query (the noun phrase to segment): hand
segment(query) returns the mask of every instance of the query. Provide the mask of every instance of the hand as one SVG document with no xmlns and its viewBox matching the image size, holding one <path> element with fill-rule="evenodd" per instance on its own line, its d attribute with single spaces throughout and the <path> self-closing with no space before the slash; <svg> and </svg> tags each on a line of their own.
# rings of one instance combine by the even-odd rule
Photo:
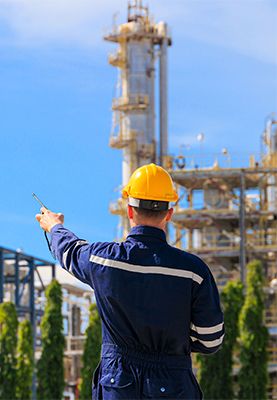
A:
<svg viewBox="0 0 277 400">
<path fill-rule="evenodd" d="M 64 222 L 64 215 L 60 213 L 55 213 L 43 207 L 40 209 L 41 213 L 36 215 L 36 220 L 40 223 L 40 227 L 46 232 L 50 232 L 53 227 L 58 224 L 63 224 Z"/>
</svg>

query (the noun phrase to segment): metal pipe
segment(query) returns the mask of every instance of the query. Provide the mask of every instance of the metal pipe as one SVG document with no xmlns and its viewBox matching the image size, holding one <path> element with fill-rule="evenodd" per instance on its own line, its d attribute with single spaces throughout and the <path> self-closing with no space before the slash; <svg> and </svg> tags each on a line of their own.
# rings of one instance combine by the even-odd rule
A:
<svg viewBox="0 0 277 400">
<path fill-rule="evenodd" d="M 16 307 L 19 307 L 19 273 L 19 255 L 17 252 L 15 259 L 15 303 Z"/>
<path fill-rule="evenodd" d="M 155 94 L 155 79 L 156 75 L 155 64 L 155 58 L 154 51 L 152 51 L 152 55 L 151 60 L 152 65 L 150 73 L 151 73 L 150 89 L 149 110 L 148 116 L 149 122 L 149 131 L 152 132 L 152 138 L 153 146 L 154 148 L 151 162 L 153 162 L 157 163 L 157 157 L 156 130 L 156 126 L 155 105 L 155 101 L 156 103 Z"/>
<path fill-rule="evenodd" d="M 39 272 L 38 267 L 39 266 L 35 266 L 35 272 L 36 272 L 40 282 L 42 288 L 45 292 L 45 288 L 46 289 L 42 279 Z M 53 280 L 53 275 L 52 278 Z"/>
<path fill-rule="evenodd" d="M 2 251 L 11 256 L 14 255 L 14 257 L 17 253 L 17 251 L 15 250 L 10 249 L 5 247 L 1 247 L 0 245 L 0 251 Z M 41 265 L 47 265 L 47 266 L 51 263 L 48 261 L 44 260 L 40 258 L 35 258 L 36 262 L 39 263 L 40 261 Z M 34 258 L 33 256 L 21 253 L 21 259 L 24 260 L 30 260 Z M 276 171 L 277 173 L 277 168 Z"/>
<path fill-rule="evenodd" d="M 239 218 L 240 238 L 240 254 L 239 258 L 240 262 L 240 277 L 243 284 L 245 285 L 246 281 L 246 242 L 245 221 L 245 176 L 243 172 L 242 171 L 241 175 L 240 198 L 239 209 L 240 220 Z"/>
<path fill-rule="evenodd" d="M 34 276 L 34 261 L 32 258 L 29 262 L 30 273 L 29 282 L 29 291 L 30 295 L 29 299 L 30 315 L 30 321 L 32 326 L 33 340 L 33 349 L 34 353 L 33 353 L 35 356 L 36 342 L 36 322 L 35 301 L 35 297 Z M 36 374 L 34 369 L 32 380 L 32 400 L 36 400 Z"/>
<path fill-rule="evenodd" d="M 167 90 L 167 50 L 168 44 L 167 31 L 167 27 L 164 23 L 164 37 L 161 42 L 160 47 L 159 70 L 159 127 L 160 131 L 159 144 L 159 161 L 160 165 L 164 166 L 165 162 L 165 157 L 168 151 L 168 121 Z"/>
<path fill-rule="evenodd" d="M 52 269 L 52 279 L 55 279 L 56 277 L 56 265 L 54 264 L 51 265 Z"/>
<path fill-rule="evenodd" d="M 4 287 L 4 267 L 3 252 L 4 251 L 0 250 L 0 303 L 4 302 L 3 301 Z"/>
</svg>

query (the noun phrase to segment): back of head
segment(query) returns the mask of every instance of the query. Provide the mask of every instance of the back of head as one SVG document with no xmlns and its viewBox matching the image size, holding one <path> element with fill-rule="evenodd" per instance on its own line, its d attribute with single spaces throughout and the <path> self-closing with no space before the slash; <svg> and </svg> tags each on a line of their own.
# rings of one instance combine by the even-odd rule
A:
<svg viewBox="0 0 277 400">
<path fill-rule="evenodd" d="M 146 224 L 156 226 L 166 219 L 168 214 L 172 214 L 169 203 L 177 201 L 178 196 L 174 188 L 173 182 L 168 172 L 164 168 L 152 163 L 141 167 L 134 171 L 128 183 L 124 188 L 122 192 L 124 198 L 128 198 L 128 204 L 133 208 L 135 221 L 136 224 Z M 131 220 L 133 216 L 131 215 Z"/>
</svg>

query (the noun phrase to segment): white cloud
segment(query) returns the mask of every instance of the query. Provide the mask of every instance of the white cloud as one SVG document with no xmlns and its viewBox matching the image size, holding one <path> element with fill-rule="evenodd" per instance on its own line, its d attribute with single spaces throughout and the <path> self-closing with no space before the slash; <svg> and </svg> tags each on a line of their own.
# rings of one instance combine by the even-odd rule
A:
<svg viewBox="0 0 277 400">
<path fill-rule="evenodd" d="M 190 7 L 183 14 L 181 7 L 179 13 L 175 15 L 176 21 L 176 33 L 181 36 L 195 39 L 205 43 L 208 43 L 232 49 L 241 54 L 253 57 L 266 62 L 277 63 L 277 3 L 269 0 L 230 0 L 212 1 L 208 0 L 206 1 L 194 1 L 189 3 Z"/>
<path fill-rule="evenodd" d="M 111 27 L 114 6 L 119 7 L 125 6 L 125 1 L 120 1 L 104 0 L 103 2 L 84 0 L 47 0 L 43 1 L 31 0 L 0 0 L 0 19 L 4 20 L 8 25 L 12 34 L 12 38 L 16 44 L 25 45 L 34 45 L 48 43 L 67 44 L 71 43 L 84 46 L 92 46 L 102 41 L 102 34 L 105 28 Z"/>
<path fill-rule="evenodd" d="M 186 41 L 190 38 L 200 41 L 232 49 L 239 53 L 272 63 L 277 63 L 277 8 L 274 0 L 189 0 L 185 2 L 181 0 L 151 0 L 150 5 L 150 12 L 155 15 L 156 20 L 165 20 L 169 23 L 175 39 Z M 46 0 L 42 1 L 32 0 L 0 0 L 0 19 L 9 27 L 11 40 L 16 44 L 25 45 L 41 45 L 45 43 L 70 44 L 76 44 L 81 46 L 98 47 L 102 44 L 102 35 L 112 24 L 112 15 L 119 10 L 120 14 L 118 21 L 126 21 L 127 5 L 127 0 Z"/>
</svg>

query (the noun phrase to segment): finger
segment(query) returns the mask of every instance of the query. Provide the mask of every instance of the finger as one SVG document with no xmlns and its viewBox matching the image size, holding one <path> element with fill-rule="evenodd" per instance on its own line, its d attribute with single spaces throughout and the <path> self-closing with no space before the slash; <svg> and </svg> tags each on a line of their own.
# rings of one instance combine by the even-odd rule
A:
<svg viewBox="0 0 277 400">
<path fill-rule="evenodd" d="M 35 217 L 38 222 L 40 222 L 40 221 L 42 217 L 42 215 L 40 214 L 36 214 L 36 216 Z"/>
<path fill-rule="evenodd" d="M 48 209 L 44 207 L 41 207 L 40 212 L 41 210 L 41 214 L 43 214 L 49 211 L 48 210 Z"/>
</svg>

